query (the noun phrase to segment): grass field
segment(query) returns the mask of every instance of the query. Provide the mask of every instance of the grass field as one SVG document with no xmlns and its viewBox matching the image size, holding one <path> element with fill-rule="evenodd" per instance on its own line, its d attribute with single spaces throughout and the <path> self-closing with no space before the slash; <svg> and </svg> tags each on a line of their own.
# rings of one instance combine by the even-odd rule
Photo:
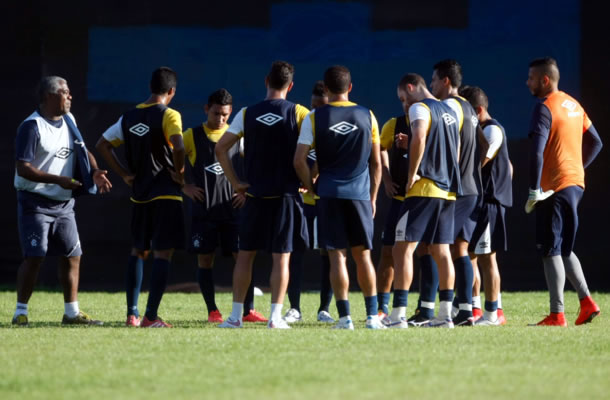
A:
<svg viewBox="0 0 610 400">
<path fill-rule="evenodd" d="M 506 399 L 533 398 L 607 399 L 610 391 L 610 324 L 606 316 L 610 309 L 610 294 L 593 294 L 603 312 L 593 323 L 579 327 L 572 325 L 578 313 L 578 302 L 573 292 L 566 292 L 566 312 L 570 325 L 567 329 L 526 327 L 545 316 L 548 302 L 547 293 L 503 293 L 503 301 L 508 322 L 507 326 L 490 328 L 424 329 L 373 331 L 364 329 L 364 305 L 360 293 L 350 293 L 353 317 L 357 322 L 355 331 L 335 331 L 315 321 L 318 294 L 304 294 L 301 300 L 305 321 L 286 331 L 270 331 L 262 324 L 248 324 L 242 330 L 222 330 L 204 322 L 204 302 L 199 294 L 165 294 L 160 313 L 175 329 L 141 329 L 124 327 L 124 294 L 81 292 L 79 301 L 83 310 L 107 322 L 104 327 L 62 327 L 59 322 L 63 313 L 62 295 L 56 292 L 35 292 L 30 302 L 30 328 L 12 328 L 10 322 L 15 304 L 15 292 L 3 291 L 0 295 L 0 399 L 59 398 L 112 398 L 321 399 L 434 398 L 461 399 L 483 398 Z M 217 301 L 221 310 L 228 316 L 231 302 L 230 294 L 220 294 Z M 256 297 L 257 309 L 269 315 L 269 297 Z M 414 293 L 409 297 L 410 311 L 418 296 Z M 146 299 L 145 293 L 139 301 L 142 310 Z M 333 305 L 330 313 L 337 316 Z"/>
</svg>

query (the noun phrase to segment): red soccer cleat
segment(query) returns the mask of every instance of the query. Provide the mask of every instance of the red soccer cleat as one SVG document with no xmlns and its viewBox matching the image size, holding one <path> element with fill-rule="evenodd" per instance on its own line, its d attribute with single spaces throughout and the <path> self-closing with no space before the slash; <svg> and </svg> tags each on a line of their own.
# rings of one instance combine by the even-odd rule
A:
<svg viewBox="0 0 610 400">
<path fill-rule="evenodd" d="M 247 315 L 243 317 L 243 322 L 268 322 L 268 320 L 261 314 L 254 309 L 251 309 Z"/>
<path fill-rule="evenodd" d="M 565 318 L 565 316 L 563 312 L 559 313 L 551 313 L 541 321 L 536 324 L 536 326 L 552 326 L 567 327 L 567 322 Z"/>
<path fill-rule="evenodd" d="M 473 307 L 472 310 L 473 317 L 475 322 L 479 319 L 482 318 L 483 314 L 481 309 Z M 498 315 L 499 317 L 499 312 Z M 499 309 L 498 311 L 500 311 Z"/>
<path fill-rule="evenodd" d="M 497 316 L 499 324 L 500 325 L 505 325 L 507 322 L 504 314 L 502 309 L 497 309 Z"/>
<path fill-rule="evenodd" d="M 172 326 L 171 324 L 164 322 L 161 318 L 157 316 L 157 319 L 150 321 L 145 315 L 140 324 L 141 329 L 142 328 L 171 328 Z"/>
<path fill-rule="evenodd" d="M 575 322 L 575 325 L 580 325 L 588 323 L 592 321 L 596 316 L 600 314 L 600 309 L 596 303 L 595 303 L 590 295 L 580 300 L 580 311 L 578 317 Z"/>
<path fill-rule="evenodd" d="M 127 318 L 125 325 L 129 327 L 139 327 L 141 323 L 141 319 L 140 318 L 135 316 L 136 315 L 128 315 Z"/>
<path fill-rule="evenodd" d="M 221 314 L 219 310 L 216 310 L 209 312 L 208 319 L 207 321 L 211 323 L 222 323 L 223 321 L 222 315 Z"/>
</svg>

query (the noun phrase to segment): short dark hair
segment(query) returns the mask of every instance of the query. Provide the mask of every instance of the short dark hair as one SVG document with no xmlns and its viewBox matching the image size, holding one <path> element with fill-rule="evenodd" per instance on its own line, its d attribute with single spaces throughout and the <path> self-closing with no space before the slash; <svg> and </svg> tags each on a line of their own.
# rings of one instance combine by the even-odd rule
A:
<svg viewBox="0 0 610 400">
<path fill-rule="evenodd" d="M 471 104 L 473 108 L 482 107 L 488 110 L 489 104 L 488 98 L 485 93 L 480 87 L 464 85 L 465 86 L 460 87 L 459 92 L 460 96 L 464 97 Z"/>
<path fill-rule="evenodd" d="M 168 93 L 171 88 L 176 88 L 177 80 L 177 75 L 175 71 L 168 67 L 162 66 L 153 71 L 150 83 L 150 88 L 152 93 L 157 95 Z"/>
<path fill-rule="evenodd" d="M 348 68 L 344 66 L 340 65 L 334 65 L 327 69 L 324 74 L 324 84 L 329 91 L 334 94 L 339 94 L 347 92 L 351 83 L 351 74 Z"/>
<path fill-rule="evenodd" d="M 320 80 L 314 84 L 312 91 L 312 95 L 320 97 L 324 97 L 327 96 L 327 95 L 324 88 L 324 81 Z"/>
<path fill-rule="evenodd" d="M 440 61 L 435 64 L 433 68 L 437 73 L 438 78 L 443 79 L 448 78 L 451 84 L 451 86 L 457 88 L 461 86 L 462 82 L 462 69 L 460 65 L 456 60 L 450 59 Z"/>
<path fill-rule="evenodd" d="M 210 107 L 216 104 L 223 106 L 228 105 L 232 105 L 232 96 L 226 89 L 222 88 L 212 92 L 208 98 L 207 105 Z"/>
<path fill-rule="evenodd" d="M 541 71 L 543 74 L 548 76 L 551 80 L 556 82 L 560 80 L 560 75 L 558 65 L 555 59 L 551 57 L 545 57 L 541 58 L 537 58 L 530 62 L 529 67 L 531 68 L 535 68 Z"/>
<path fill-rule="evenodd" d="M 280 90 L 284 89 L 289 86 L 293 79 L 295 69 L 293 65 L 287 62 L 283 61 L 274 61 L 271 66 L 271 68 L 267 76 L 269 87 L 273 89 Z"/>
<path fill-rule="evenodd" d="M 398 88 L 405 90 L 407 84 L 410 84 L 416 86 L 424 86 L 425 88 L 426 84 L 424 79 L 421 75 L 414 73 L 408 73 L 402 77 L 398 84 Z"/>
</svg>

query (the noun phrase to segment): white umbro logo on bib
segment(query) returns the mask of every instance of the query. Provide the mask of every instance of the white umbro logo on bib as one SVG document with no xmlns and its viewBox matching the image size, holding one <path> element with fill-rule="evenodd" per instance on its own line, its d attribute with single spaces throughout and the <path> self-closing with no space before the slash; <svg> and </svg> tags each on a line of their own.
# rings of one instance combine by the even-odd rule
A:
<svg viewBox="0 0 610 400">
<path fill-rule="evenodd" d="M 573 102 L 569 100 L 564 100 L 561 106 L 568 109 L 570 111 L 574 112 L 577 106 L 576 103 Z"/>
<path fill-rule="evenodd" d="M 447 113 L 445 113 L 441 115 L 446 125 L 449 126 L 457 122 L 455 118 Z"/>
<path fill-rule="evenodd" d="M 359 128 L 355 125 L 344 121 L 342 121 L 330 127 L 329 130 L 330 130 L 341 135 L 345 135 L 358 129 Z"/>
<path fill-rule="evenodd" d="M 216 175 L 222 175 L 224 172 L 219 162 L 217 162 L 215 163 L 210 165 L 206 167 L 205 166 L 205 170 Z"/>
<path fill-rule="evenodd" d="M 307 158 L 308 158 L 313 161 L 316 161 L 317 159 L 317 157 L 315 149 L 311 149 L 308 154 Z"/>
<path fill-rule="evenodd" d="M 142 136 L 149 132 L 149 128 L 146 124 L 140 123 L 139 123 L 129 128 L 130 132 L 138 136 Z"/>
<path fill-rule="evenodd" d="M 478 120 L 477 116 L 471 116 L 471 122 L 474 128 L 475 126 L 475 129 L 478 124 Z"/>
<path fill-rule="evenodd" d="M 280 116 L 272 113 L 267 113 L 265 114 L 260 116 L 256 118 L 256 120 L 266 125 L 271 126 L 284 119 Z"/>
</svg>

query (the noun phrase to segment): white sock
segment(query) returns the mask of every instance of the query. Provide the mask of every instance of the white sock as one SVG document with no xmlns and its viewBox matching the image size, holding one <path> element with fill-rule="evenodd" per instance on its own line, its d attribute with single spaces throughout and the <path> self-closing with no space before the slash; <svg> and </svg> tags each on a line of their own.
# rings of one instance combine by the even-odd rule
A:
<svg viewBox="0 0 610 400">
<path fill-rule="evenodd" d="M 462 311 L 472 311 L 473 306 L 471 305 L 473 304 L 464 303 L 460 303 L 459 306 L 459 310 Z"/>
<path fill-rule="evenodd" d="M 452 301 L 441 301 L 439 306 L 438 319 L 439 319 L 443 320 L 450 319 L 452 307 Z"/>
<path fill-rule="evenodd" d="M 406 307 L 393 307 L 390 315 L 390 319 L 395 322 L 400 321 L 400 319 L 406 317 Z"/>
<path fill-rule="evenodd" d="M 502 303 L 501 294 L 499 291 L 498 296 L 497 303 L 497 307 L 498 309 L 502 309 Z"/>
<path fill-rule="evenodd" d="M 232 310 L 229 318 L 233 320 L 242 321 L 244 305 L 243 303 L 232 302 Z"/>
<path fill-rule="evenodd" d="M 495 311 L 489 311 L 485 310 L 483 316 L 484 319 L 491 321 L 496 321 L 498 317 L 497 316 L 497 310 Z"/>
<path fill-rule="evenodd" d="M 473 300 L 472 302 L 473 308 L 477 308 L 481 309 L 481 299 L 480 295 L 478 296 L 473 296 Z"/>
<path fill-rule="evenodd" d="M 27 303 L 21 303 L 17 302 L 16 308 L 15 312 L 14 317 L 16 317 L 20 315 L 28 315 L 28 307 Z"/>
<path fill-rule="evenodd" d="M 283 304 L 276 303 L 272 303 L 271 306 L 271 314 L 270 319 L 274 321 L 277 321 L 283 318 L 281 314 L 283 306 Z"/>
<path fill-rule="evenodd" d="M 75 318 L 79 313 L 79 308 L 78 301 L 74 301 L 76 302 L 64 303 L 65 310 L 64 314 L 69 318 Z"/>
</svg>

